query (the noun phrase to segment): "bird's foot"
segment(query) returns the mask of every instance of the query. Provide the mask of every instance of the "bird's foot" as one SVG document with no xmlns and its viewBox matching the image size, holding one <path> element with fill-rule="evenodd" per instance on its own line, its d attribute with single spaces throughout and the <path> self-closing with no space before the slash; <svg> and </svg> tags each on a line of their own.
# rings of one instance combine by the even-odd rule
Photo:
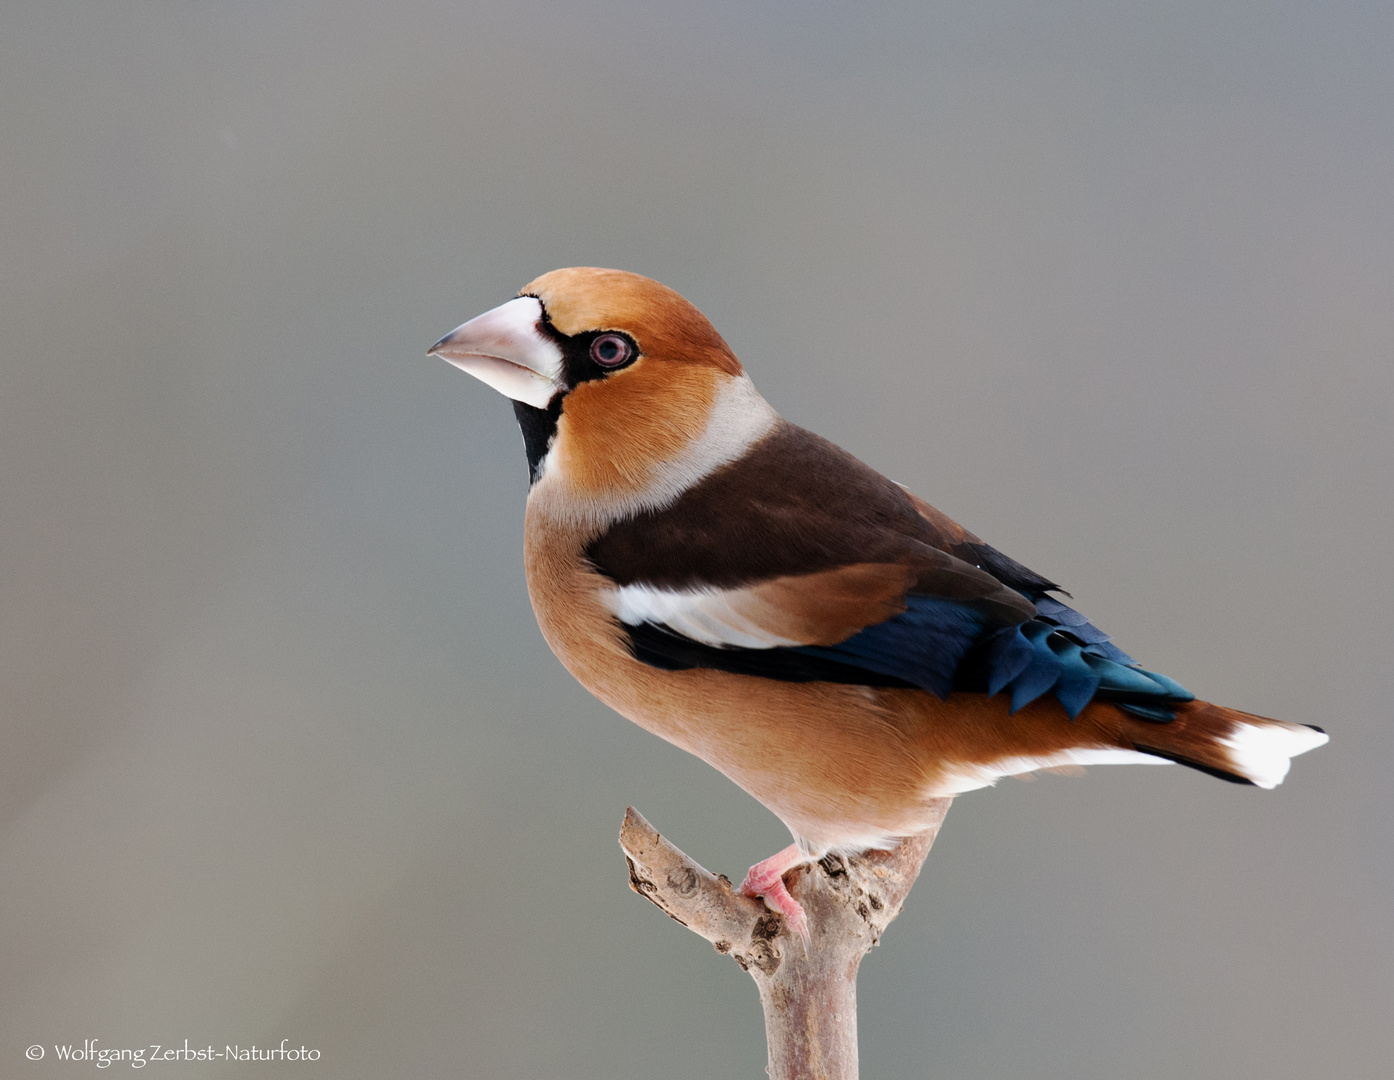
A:
<svg viewBox="0 0 1394 1080">
<path fill-rule="evenodd" d="M 801 940 L 806 950 L 810 942 L 808 923 L 804 910 L 788 891 L 783 881 L 784 874 L 795 867 L 807 862 L 809 857 L 794 844 L 751 867 L 738 890 L 743 895 L 762 899 L 768 908 L 784 916 L 790 928 Z"/>
</svg>

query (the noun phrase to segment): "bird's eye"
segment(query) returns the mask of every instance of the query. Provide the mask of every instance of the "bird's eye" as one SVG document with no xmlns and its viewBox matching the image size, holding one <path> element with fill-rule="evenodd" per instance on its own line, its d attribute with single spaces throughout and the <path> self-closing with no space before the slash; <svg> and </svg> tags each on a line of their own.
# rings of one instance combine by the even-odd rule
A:
<svg viewBox="0 0 1394 1080">
<path fill-rule="evenodd" d="M 606 368 L 616 368 L 631 359 L 634 349 L 632 343 L 622 335 L 609 333 L 597 336 L 592 342 L 590 348 L 591 358 L 600 366 Z"/>
</svg>

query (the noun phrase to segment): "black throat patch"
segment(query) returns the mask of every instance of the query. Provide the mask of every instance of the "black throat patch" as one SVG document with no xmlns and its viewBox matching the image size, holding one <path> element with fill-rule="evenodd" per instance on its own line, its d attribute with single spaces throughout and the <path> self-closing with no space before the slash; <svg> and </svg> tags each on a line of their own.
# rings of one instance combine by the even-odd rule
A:
<svg viewBox="0 0 1394 1080">
<path fill-rule="evenodd" d="M 521 401 L 513 400 L 513 406 L 523 437 L 529 470 L 529 486 L 537 481 L 541 463 L 548 451 L 557 430 L 557 425 L 561 412 L 563 395 L 559 393 L 549 403 L 547 409 L 540 409 Z"/>
</svg>

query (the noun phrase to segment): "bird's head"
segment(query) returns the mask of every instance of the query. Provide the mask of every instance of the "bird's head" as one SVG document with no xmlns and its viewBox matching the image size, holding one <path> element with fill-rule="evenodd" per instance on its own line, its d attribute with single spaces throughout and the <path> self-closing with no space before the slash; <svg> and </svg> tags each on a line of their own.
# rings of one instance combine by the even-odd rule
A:
<svg viewBox="0 0 1394 1080">
<path fill-rule="evenodd" d="M 639 508 L 667 501 L 717 466 L 735 458 L 772 427 L 776 417 L 751 386 L 736 356 L 700 311 L 672 289 L 639 275 L 616 270 L 583 267 L 554 270 L 525 286 L 517 297 L 459 326 L 429 350 L 512 398 L 523 434 L 534 484 L 549 475 L 579 498 Z"/>
</svg>

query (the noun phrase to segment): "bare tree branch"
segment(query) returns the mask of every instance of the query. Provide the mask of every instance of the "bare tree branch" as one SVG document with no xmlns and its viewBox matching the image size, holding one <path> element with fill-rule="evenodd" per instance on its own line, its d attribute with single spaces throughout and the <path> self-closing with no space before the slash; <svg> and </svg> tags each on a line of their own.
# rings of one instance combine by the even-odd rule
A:
<svg viewBox="0 0 1394 1080">
<path fill-rule="evenodd" d="M 718 952 L 731 955 L 756 981 L 765 1015 L 771 1080 L 856 1080 L 858 1069 L 855 980 L 860 962 L 898 913 L 926 858 L 952 799 L 934 799 L 934 824 L 926 833 L 903 840 L 891 851 L 872 851 L 851 859 L 829 856 L 813 866 L 794 871 L 785 882 L 808 915 L 811 942 L 807 950 L 782 919 L 758 901 L 737 894 L 728 878 L 712 874 L 666 840 L 632 807 L 628 809 L 619 839 L 628 863 L 631 887 L 676 920 L 713 943 Z"/>
</svg>

